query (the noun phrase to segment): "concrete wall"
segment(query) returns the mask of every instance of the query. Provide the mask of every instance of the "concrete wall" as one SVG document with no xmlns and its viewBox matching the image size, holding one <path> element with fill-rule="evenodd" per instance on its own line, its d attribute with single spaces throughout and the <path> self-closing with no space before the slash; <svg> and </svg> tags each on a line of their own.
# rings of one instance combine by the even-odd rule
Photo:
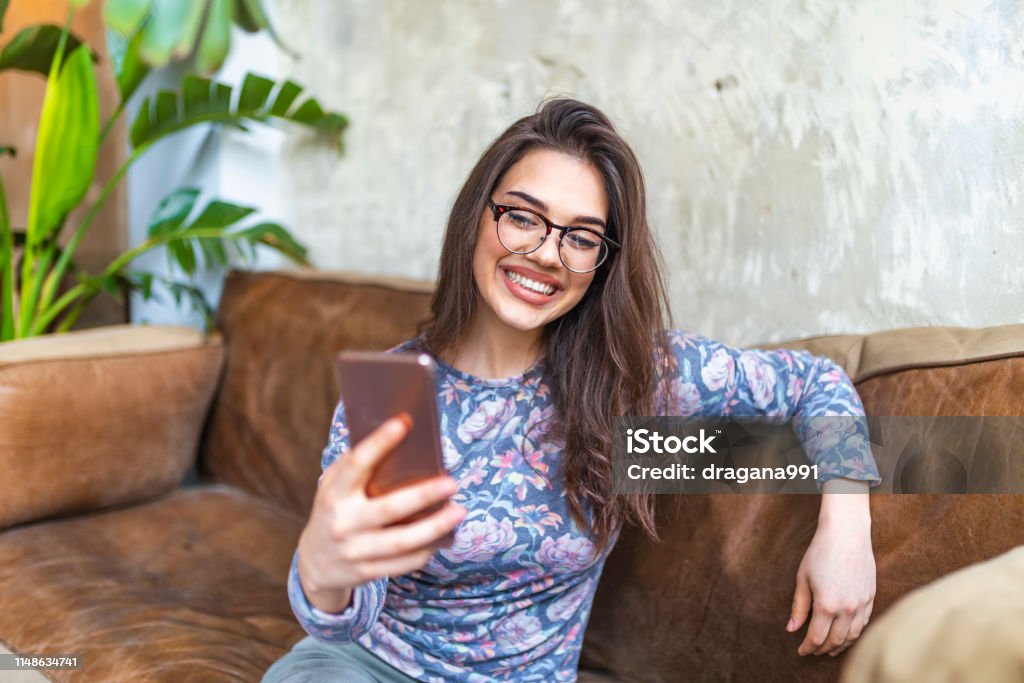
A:
<svg viewBox="0 0 1024 683">
<path fill-rule="evenodd" d="M 302 55 L 300 60 L 281 57 L 281 72 L 309 86 L 324 102 L 351 115 L 347 152 L 341 159 L 300 132 L 288 133 L 275 162 L 284 217 L 307 244 L 321 267 L 433 278 L 447 210 L 472 164 L 492 137 L 547 96 L 568 93 L 595 103 L 611 115 L 642 161 L 650 190 L 650 217 L 665 255 L 676 325 L 735 343 L 919 325 L 988 325 L 1024 321 L 1024 219 L 1024 11 L 1019 3 L 964 0 L 943 2 L 746 0 L 521 1 L 277 0 L 275 15 L 284 41 Z"/>
</svg>

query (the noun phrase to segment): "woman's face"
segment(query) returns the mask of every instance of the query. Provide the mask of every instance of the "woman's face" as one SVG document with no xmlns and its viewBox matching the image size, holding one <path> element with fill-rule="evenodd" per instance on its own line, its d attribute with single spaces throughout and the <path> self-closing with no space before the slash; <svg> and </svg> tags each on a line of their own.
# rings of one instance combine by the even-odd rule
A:
<svg viewBox="0 0 1024 683">
<path fill-rule="evenodd" d="M 594 277 L 594 272 L 581 274 L 570 271 L 561 263 L 558 252 L 559 233 L 553 229 L 538 250 L 528 254 L 511 254 L 499 241 L 493 214 L 488 206 L 481 217 L 473 264 L 474 275 L 482 303 L 477 309 L 486 318 L 519 331 L 539 330 L 571 309 L 582 299 Z M 536 148 L 527 153 L 505 173 L 490 199 L 497 203 L 533 209 L 558 225 L 590 227 L 601 232 L 606 230 L 608 205 L 600 175 L 593 166 L 557 151 Z"/>
</svg>

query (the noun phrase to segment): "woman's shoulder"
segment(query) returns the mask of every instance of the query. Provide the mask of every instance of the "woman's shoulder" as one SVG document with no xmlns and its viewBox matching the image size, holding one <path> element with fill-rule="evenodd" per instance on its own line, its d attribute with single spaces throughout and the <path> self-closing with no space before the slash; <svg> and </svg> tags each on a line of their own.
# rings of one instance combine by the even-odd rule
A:
<svg viewBox="0 0 1024 683">
<path fill-rule="evenodd" d="M 724 348 L 728 346 L 721 342 L 706 336 L 679 329 L 670 329 L 665 331 L 666 341 L 668 347 L 676 353 L 683 351 L 697 349 L 714 350 L 718 348 Z"/>
<path fill-rule="evenodd" d="M 388 353 L 414 353 L 421 352 L 426 350 L 422 338 L 418 336 L 393 346 L 385 351 Z"/>
</svg>

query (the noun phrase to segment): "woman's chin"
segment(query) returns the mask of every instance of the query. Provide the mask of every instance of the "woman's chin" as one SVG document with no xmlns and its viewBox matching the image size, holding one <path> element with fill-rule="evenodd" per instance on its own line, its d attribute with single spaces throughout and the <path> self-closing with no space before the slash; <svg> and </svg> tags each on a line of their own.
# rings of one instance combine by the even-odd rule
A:
<svg viewBox="0 0 1024 683">
<path fill-rule="evenodd" d="M 527 333 L 541 330 L 546 325 L 547 321 L 546 316 L 518 316 L 504 314 L 506 315 L 499 315 L 499 319 L 512 331 Z"/>
</svg>

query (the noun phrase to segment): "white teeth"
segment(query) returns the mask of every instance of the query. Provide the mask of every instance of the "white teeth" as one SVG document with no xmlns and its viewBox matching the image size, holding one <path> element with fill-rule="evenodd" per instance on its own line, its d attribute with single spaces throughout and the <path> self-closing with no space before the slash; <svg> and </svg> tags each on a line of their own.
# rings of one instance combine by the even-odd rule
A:
<svg viewBox="0 0 1024 683">
<path fill-rule="evenodd" d="M 505 271 L 507 277 L 513 282 L 531 290 L 546 295 L 550 295 L 555 291 L 555 287 L 535 281 L 513 271 Z"/>
</svg>

